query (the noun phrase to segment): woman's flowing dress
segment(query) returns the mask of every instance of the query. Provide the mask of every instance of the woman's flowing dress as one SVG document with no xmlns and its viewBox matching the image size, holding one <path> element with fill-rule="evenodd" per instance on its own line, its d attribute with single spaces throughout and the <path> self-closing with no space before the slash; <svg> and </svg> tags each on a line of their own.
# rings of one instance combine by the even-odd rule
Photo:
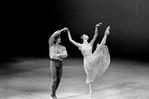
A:
<svg viewBox="0 0 149 99">
<path fill-rule="evenodd" d="M 110 56 L 108 48 L 106 45 L 101 46 L 100 44 L 97 44 L 95 51 L 92 54 L 92 46 L 89 44 L 82 44 L 82 46 L 78 49 L 80 49 L 84 57 L 84 69 L 87 75 L 86 76 L 86 84 L 94 81 L 98 73 L 99 77 L 100 76 L 104 73 L 109 66 L 110 62 Z"/>
</svg>

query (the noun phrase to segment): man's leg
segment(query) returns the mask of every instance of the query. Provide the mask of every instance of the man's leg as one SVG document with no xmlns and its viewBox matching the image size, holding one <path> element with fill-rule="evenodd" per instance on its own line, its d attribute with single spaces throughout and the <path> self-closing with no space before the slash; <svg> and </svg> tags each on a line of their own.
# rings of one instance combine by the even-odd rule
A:
<svg viewBox="0 0 149 99">
<path fill-rule="evenodd" d="M 51 61 L 50 64 L 51 68 L 51 72 L 53 80 L 52 88 L 52 92 L 51 96 L 54 97 L 56 96 L 56 91 L 57 87 L 56 89 L 57 83 L 57 70 L 56 65 L 54 61 Z"/>
<path fill-rule="evenodd" d="M 56 89 L 57 89 L 61 80 L 61 78 L 63 70 L 62 66 L 62 62 L 60 60 L 59 65 L 57 72 L 57 84 Z"/>
</svg>

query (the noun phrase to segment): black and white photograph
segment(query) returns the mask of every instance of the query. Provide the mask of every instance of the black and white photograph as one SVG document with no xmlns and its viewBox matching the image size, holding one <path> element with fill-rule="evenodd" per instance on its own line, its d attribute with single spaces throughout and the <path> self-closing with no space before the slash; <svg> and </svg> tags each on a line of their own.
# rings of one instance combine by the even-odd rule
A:
<svg viewBox="0 0 149 99">
<path fill-rule="evenodd" d="M 2 26 L 0 40 L 0 99 L 149 99 L 149 0 L 13 0 L 4 0 L 2 3 L 1 22 Z"/>
</svg>

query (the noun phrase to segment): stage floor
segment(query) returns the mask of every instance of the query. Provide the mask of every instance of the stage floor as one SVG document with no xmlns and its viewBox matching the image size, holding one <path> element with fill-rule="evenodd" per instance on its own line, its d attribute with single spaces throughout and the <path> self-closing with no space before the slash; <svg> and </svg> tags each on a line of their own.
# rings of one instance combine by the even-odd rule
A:
<svg viewBox="0 0 149 99">
<path fill-rule="evenodd" d="M 52 99 L 50 95 L 51 93 L 52 78 L 50 72 L 49 63 L 49 59 L 47 58 L 15 58 L 12 62 L 0 64 L 3 68 L 4 69 L 0 69 L 0 99 Z M 111 63 L 109 67 L 105 73 L 100 77 L 96 78 L 95 82 L 94 83 L 94 99 L 149 99 L 149 65 L 148 63 L 121 59 L 111 59 Z M 85 80 L 86 76 L 84 71 L 82 58 L 68 58 L 64 60 L 63 65 L 63 73 L 61 82 L 57 91 L 57 95 L 58 99 L 89 99 L 89 94 L 88 85 L 85 84 Z"/>
</svg>

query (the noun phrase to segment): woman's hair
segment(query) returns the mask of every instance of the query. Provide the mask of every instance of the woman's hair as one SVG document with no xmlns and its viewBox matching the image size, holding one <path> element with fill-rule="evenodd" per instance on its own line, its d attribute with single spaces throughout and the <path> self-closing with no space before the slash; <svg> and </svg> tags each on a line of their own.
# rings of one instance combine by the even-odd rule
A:
<svg viewBox="0 0 149 99">
<path fill-rule="evenodd" d="M 80 39 L 83 43 L 83 34 L 80 38 Z"/>
<path fill-rule="evenodd" d="M 83 43 L 83 37 L 85 36 L 89 36 L 85 34 L 83 34 L 80 38 Z"/>
</svg>

